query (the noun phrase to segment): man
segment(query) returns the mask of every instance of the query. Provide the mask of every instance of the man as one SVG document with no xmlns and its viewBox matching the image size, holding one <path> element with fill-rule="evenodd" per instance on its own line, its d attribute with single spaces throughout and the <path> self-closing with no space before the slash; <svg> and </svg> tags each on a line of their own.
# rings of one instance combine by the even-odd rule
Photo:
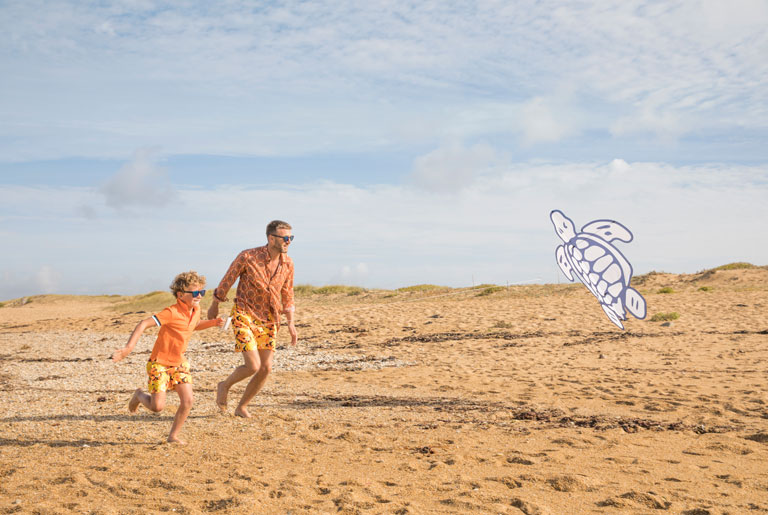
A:
<svg viewBox="0 0 768 515">
<path fill-rule="evenodd" d="M 219 303 L 227 300 L 226 295 L 235 281 L 239 279 L 234 305 L 231 313 L 235 342 L 235 350 L 243 353 L 244 364 L 239 366 L 223 381 L 217 384 L 216 402 L 220 410 L 226 410 L 229 389 L 235 384 L 250 376 L 254 376 L 249 382 L 235 411 L 235 415 L 247 418 L 251 416 L 247 409 L 248 404 L 263 387 L 272 368 L 275 340 L 279 327 L 281 312 L 286 318 L 292 346 L 297 343 L 297 334 L 294 322 L 294 296 L 293 292 L 294 266 L 287 252 L 293 237 L 291 233 L 292 227 L 286 222 L 275 220 L 266 225 L 267 245 L 242 251 L 233 262 L 213 294 L 213 301 L 207 313 L 210 320 L 218 317 Z"/>
</svg>

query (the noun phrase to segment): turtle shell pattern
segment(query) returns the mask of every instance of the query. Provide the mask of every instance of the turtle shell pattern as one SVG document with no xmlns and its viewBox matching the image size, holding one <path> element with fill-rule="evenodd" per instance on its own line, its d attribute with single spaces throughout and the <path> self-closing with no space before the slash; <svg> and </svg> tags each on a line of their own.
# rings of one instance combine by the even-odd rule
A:
<svg viewBox="0 0 768 515">
<path fill-rule="evenodd" d="M 627 285 L 623 264 L 626 260 L 621 256 L 616 255 L 616 249 L 607 247 L 598 240 L 580 232 L 565 245 L 566 253 L 575 273 L 593 294 L 604 304 L 612 307 L 619 314 L 624 316 L 623 301 L 619 296 Z"/>
</svg>

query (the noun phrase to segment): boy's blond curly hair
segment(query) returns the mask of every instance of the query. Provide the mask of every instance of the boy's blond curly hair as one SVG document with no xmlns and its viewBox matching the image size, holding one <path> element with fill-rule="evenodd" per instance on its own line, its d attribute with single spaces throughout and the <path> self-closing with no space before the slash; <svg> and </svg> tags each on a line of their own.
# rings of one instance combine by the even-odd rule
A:
<svg viewBox="0 0 768 515">
<path fill-rule="evenodd" d="M 179 292 L 189 291 L 193 285 L 194 285 L 201 289 L 206 285 L 206 278 L 195 271 L 189 271 L 187 272 L 181 273 L 176 276 L 170 286 L 171 292 L 175 295 Z"/>
</svg>

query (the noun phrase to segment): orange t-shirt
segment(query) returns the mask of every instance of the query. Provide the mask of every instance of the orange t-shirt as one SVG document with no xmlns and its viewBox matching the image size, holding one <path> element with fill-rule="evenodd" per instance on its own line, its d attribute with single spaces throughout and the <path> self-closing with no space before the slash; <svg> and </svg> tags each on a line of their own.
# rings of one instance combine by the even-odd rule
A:
<svg viewBox="0 0 768 515">
<path fill-rule="evenodd" d="M 155 322 L 160 328 L 159 332 L 150 357 L 150 361 L 154 361 L 167 366 L 180 366 L 184 360 L 183 354 L 187 348 L 187 344 L 201 317 L 201 311 L 199 307 L 195 307 L 190 311 L 188 307 L 179 300 L 177 303 L 166 308 L 152 317 Z"/>
</svg>

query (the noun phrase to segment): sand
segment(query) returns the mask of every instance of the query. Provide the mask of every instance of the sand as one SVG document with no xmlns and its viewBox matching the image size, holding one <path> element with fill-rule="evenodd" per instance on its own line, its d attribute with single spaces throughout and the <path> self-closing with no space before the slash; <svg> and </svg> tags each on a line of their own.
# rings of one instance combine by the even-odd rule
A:
<svg viewBox="0 0 768 515">
<path fill-rule="evenodd" d="M 232 390 L 228 414 L 216 413 L 214 388 L 242 359 L 232 351 L 231 336 L 215 328 L 195 334 L 187 354 L 193 366 L 195 403 L 182 433 L 186 446 L 164 444 L 179 399 L 170 393 L 165 412 L 128 414 L 127 403 L 134 389 L 146 385 L 144 366 L 157 330 L 148 330 L 132 355 L 117 365 L 108 359 L 113 349 L 123 345 L 136 323 L 152 313 L 118 309 L 124 298 L 49 296 L 6 302 L 0 312 L 0 513 L 206 513 L 618 513 L 768 513 L 768 269 L 762 268 L 686 275 L 651 274 L 632 281 L 648 301 L 649 314 L 677 312 L 680 318 L 669 323 L 629 319 L 623 332 L 612 324 L 582 285 L 517 286 L 488 291 L 476 289 L 298 296 L 299 347 L 289 348 L 287 331 L 281 331 L 273 375 L 252 405 L 252 420 L 232 416 L 243 382 Z"/>
</svg>

